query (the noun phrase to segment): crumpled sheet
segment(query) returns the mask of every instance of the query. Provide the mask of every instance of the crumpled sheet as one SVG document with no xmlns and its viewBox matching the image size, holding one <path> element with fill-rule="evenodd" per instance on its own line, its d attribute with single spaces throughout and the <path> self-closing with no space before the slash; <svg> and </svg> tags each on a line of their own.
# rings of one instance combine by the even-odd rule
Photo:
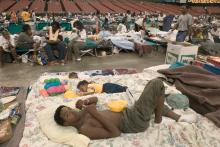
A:
<svg viewBox="0 0 220 147">
<path fill-rule="evenodd" d="M 123 37 L 119 36 L 112 36 L 105 39 L 110 39 L 113 44 L 117 47 L 127 50 L 135 51 L 134 50 L 134 43 L 130 41 L 129 41 Z"/>
<path fill-rule="evenodd" d="M 162 124 L 158 125 L 154 125 L 153 120 L 151 121 L 150 126 L 145 132 L 133 134 L 123 134 L 119 137 L 110 139 L 96 140 L 90 142 L 89 147 L 157 147 L 171 147 L 175 146 L 182 147 L 199 147 L 203 146 L 207 147 L 216 146 L 220 146 L 220 130 L 210 121 L 206 118 L 202 116 L 198 114 L 198 122 L 194 124 L 189 124 L 182 122 L 175 122 L 172 120 L 164 117 Z M 68 146 L 55 143 L 49 140 L 43 133 L 39 127 L 39 123 L 37 120 L 35 113 L 40 111 L 44 109 L 52 104 L 59 104 L 71 101 L 63 99 L 63 95 L 52 97 L 44 98 L 40 96 L 38 91 L 43 85 L 39 77 L 39 79 L 36 83 L 32 85 L 32 91 L 30 92 L 26 102 L 26 111 L 27 109 L 26 117 L 25 128 L 22 139 L 20 143 L 20 147 L 38 147 L 42 146 L 47 147 L 66 147 Z M 129 87 L 129 89 L 134 96 L 134 100 L 129 100 L 128 96 L 124 93 L 114 94 L 97 94 L 99 100 L 98 105 L 98 109 L 102 110 L 107 108 L 106 103 L 112 100 L 123 99 L 129 101 L 129 106 L 131 106 L 139 97 L 144 88 L 148 81 L 161 75 L 154 71 L 149 69 L 145 69 L 142 73 L 127 75 L 105 76 L 100 76 L 90 77 L 89 79 L 96 82 L 100 83 L 111 82 L 127 86 Z M 74 89 L 79 81 L 81 79 L 74 79 L 69 82 L 70 86 Z M 174 87 L 169 87 L 167 84 L 165 87 L 169 93 L 179 93 Z M 178 111 L 179 115 L 183 113 L 188 114 L 195 113 L 193 110 L 189 109 L 184 112 L 182 111 Z M 78 100 L 78 98 L 71 100 L 74 101 Z M 80 97 L 83 99 L 89 96 L 84 97 Z M 62 75 L 59 76 L 62 80 Z M 155 67 L 154 70 L 158 70 Z"/>
</svg>

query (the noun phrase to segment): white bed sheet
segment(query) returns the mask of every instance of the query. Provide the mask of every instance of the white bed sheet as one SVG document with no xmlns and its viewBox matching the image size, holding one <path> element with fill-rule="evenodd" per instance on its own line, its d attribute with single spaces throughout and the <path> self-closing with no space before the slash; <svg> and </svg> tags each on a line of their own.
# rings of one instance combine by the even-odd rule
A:
<svg viewBox="0 0 220 147">
<path fill-rule="evenodd" d="M 199 118 L 197 123 L 193 124 L 189 124 L 185 123 L 175 122 L 167 118 L 164 118 L 162 124 L 159 126 L 154 126 L 152 119 L 150 127 L 146 131 L 142 133 L 130 134 L 123 134 L 119 137 L 110 139 L 99 140 L 91 141 L 89 147 L 158 147 L 173 147 L 171 146 L 180 147 L 220 147 L 220 129 L 216 127 L 213 123 L 206 118 L 201 116 L 202 115 L 197 114 Z M 65 100 L 62 95 L 54 97 L 44 98 L 38 94 L 39 89 L 43 86 L 41 77 L 36 83 L 32 85 L 32 90 L 29 94 L 26 103 L 26 111 L 27 109 L 25 127 L 22 139 L 20 143 L 20 147 L 67 147 L 66 145 L 58 144 L 51 141 L 44 135 L 39 126 L 35 113 L 40 111 L 44 109 L 52 104 L 61 104 L 67 102 L 71 100 Z M 158 67 L 154 68 L 154 70 L 146 69 L 141 73 L 131 75 L 109 76 L 102 76 L 90 77 L 91 81 L 95 81 L 101 83 L 107 82 L 111 82 L 120 84 L 128 86 L 130 90 L 136 99 L 139 97 L 144 87 L 148 81 L 161 75 L 155 72 Z M 123 99 L 128 100 L 128 96 L 124 93 L 119 94 L 101 94 L 97 95 L 99 99 L 98 106 L 99 110 L 106 109 L 105 103 L 111 100 L 118 99 Z M 166 90 L 172 93 L 179 92 L 174 87 L 170 87 L 166 85 Z M 70 86 L 75 87 L 79 80 L 70 80 Z M 189 109 L 185 112 L 181 111 L 177 113 L 195 113 L 193 110 Z M 61 75 L 57 77 L 65 80 L 67 76 Z M 72 99 L 72 101 L 76 101 L 78 99 Z M 86 98 L 85 96 L 80 98 Z M 133 105 L 130 102 L 129 105 Z M 50 77 L 49 73 L 47 76 Z"/>
</svg>

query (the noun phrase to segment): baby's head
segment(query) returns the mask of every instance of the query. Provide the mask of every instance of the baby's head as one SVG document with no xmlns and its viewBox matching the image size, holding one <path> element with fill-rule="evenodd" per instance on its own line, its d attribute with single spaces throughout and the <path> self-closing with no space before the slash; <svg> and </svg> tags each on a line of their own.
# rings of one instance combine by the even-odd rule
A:
<svg viewBox="0 0 220 147">
<path fill-rule="evenodd" d="M 72 79 L 77 79 L 78 78 L 78 74 L 74 72 L 72 72 L 69 74 L 69 78 Z"/>
<path fill-rule="evenodd" d="M 78 89 L 82 92 L 87 92 L 87 90 L 89 82 L 85 80 L 81 81 L 80 81 L 77 86 Z"/>
</svg>

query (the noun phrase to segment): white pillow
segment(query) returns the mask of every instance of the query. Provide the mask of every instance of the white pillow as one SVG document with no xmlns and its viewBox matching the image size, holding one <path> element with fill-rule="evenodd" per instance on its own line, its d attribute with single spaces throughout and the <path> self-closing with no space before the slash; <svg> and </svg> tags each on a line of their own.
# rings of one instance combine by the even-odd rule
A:
<svg viewBox="0 0 220 147">
<path fill-rule="evenodd" d="M 63 144 L 70 145 L 74 147 L 87 147 L 90 141 L 91 140 L 87 137 L 81 134 L 78 134 L 77 130 L 73 127 L 64 127 L 56 124 L 56 123 L 54 120 L 54 115 L 56 108 L 60 105 L 55 105 L 57 106 L 52 106 L 37 113 L 37 117 L 39 121 L 41 129 L 48 138 L 52 141 Z M 70 106 L 75 106 L 74 104 L 70 104 L 73 102 L 65 104 L 65 105 Z"/>
</svg>

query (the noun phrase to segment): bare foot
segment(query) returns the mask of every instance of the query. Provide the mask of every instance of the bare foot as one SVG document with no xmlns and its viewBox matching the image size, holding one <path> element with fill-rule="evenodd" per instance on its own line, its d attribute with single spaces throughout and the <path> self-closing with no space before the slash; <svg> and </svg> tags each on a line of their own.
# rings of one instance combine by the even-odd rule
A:
<svg viewBox="0 0 220 147">
<path fill-rule="evenodd" d="M 56 65 L 60 64 L 56 61 L 52 61 L 47 64 L 50 66 Z"/>
<path fill-rule="evenodd" d="M 60 62 L 59 60 L 60 65 L 63 65 L 64 67 L 65 63 L 65 60 L 61 60 Z"/>
</svg>

